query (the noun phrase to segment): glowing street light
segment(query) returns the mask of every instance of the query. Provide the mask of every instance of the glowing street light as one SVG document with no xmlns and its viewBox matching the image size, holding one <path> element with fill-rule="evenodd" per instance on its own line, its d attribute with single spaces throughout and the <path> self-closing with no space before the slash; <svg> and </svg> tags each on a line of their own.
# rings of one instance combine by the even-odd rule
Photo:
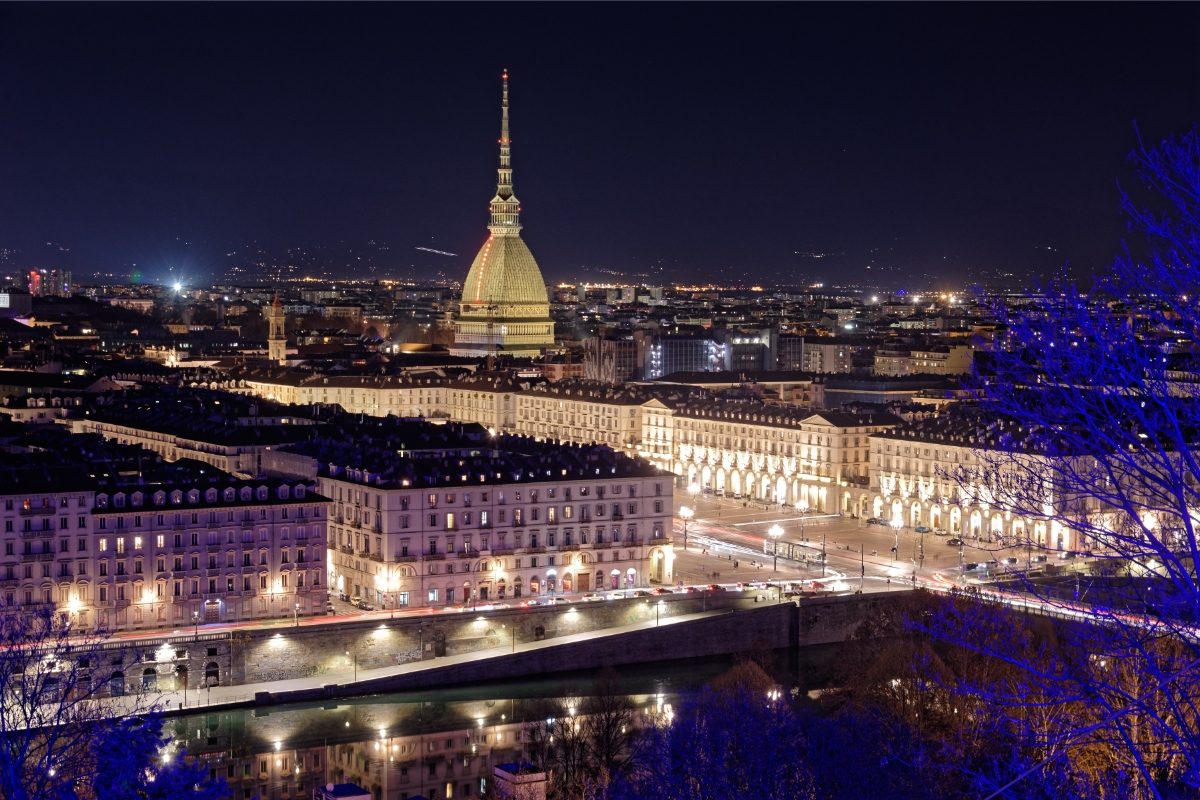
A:
<svg viewBox="0 0 1200 800">
<path fill-rule="evenodd" d="M 688 495 L 691 497 L 694 503 L 695 499 L 701 492 L 701 487 L 698 483 L 693 481 L 688 485 L 687 490 Z"/>
<path fill-rule="evenodd" d="M 778 542 L 784 532 L 783 528 L 778 524 L 773 524 L 767 532 L 773 541 L 773 554 L 774 556 L 773 571 L 777 571 L 778 553 Z"/>
<path fill-rule="evenodd" d="M 890 524 L 894 532 L 894 544 L 892 548 L 893 559 L 894 561 L 898 559 L 898 539 L 899 531 L 903 524 L 899 517 L 894 517 Z"/>
<path fill-rule="evenodd" d="M 679 516 L 683 523 L 684 540 L 683 544 L 685 551 L 687 550 L 688 528 L 689 523 L 695 514 L 694 510 L 688 506 L 681 506 L 679 510 Z"/>
<path fill-rule="evenodd" d="M 805 520 L 804 516 L 809 509 L 809 502 L 805 499 L 801 499 L 795 503 L 795 509 L 798 515 L 800 515 L 800 538 L 806 541 L 805 532 Z"/>
</svg>

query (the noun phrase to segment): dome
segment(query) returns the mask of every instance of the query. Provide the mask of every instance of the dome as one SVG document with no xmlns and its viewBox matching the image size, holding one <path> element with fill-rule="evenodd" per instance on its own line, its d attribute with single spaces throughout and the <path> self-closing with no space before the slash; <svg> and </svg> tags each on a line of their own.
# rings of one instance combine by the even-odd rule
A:
<svg viewBox="0 0 1200 800">
<path fill-rule="evenodd" d="M 463 284 L 462 303 L 466 312 L 468 305 L 547 305 L 549 300 L 544 280 L 539 267 L 527 245 L 518 235 L 491 235 L 476 256 Z"/>
</svg>

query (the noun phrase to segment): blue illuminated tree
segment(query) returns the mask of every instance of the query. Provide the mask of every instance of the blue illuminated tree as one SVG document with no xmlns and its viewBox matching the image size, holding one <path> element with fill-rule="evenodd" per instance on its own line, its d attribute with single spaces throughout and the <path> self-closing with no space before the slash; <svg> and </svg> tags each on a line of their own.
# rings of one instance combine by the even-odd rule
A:
<svg viewBox="0 0 1200 800">
<path fill-rule="evenodd" d="M 162 734 L 161 719 L 153 713 L 154 699 L 145 695 L 110 697 L 113 686 L 124 688 L 119 666 L 113 666 L 104 633 L 80 631 L 71 626 L 69 617 L 48 611 L 0 615 L 0 796 L 6 800 L 89 800 L 93 798 L 192 798 L 211 800 L 226 796 L 223 784 L 211 784 L 206 772 L 171 753 Z"/>
<path fill-rule="evenodd" d="M 1025 587 L 1045 607 L 1082 622 L 1064 625 L 1065 645 L 1040 660 L 1004 649 L 1004 639 L 979 636 L 977 612 L 954 603 L 929 626 L 954 642 L 1022 668 L 1023 680 L 1007 688 L 978 687 L 1017 718 L 1032 698 L 1070 710 L 1058 724 L 1036 732 L 1046 752 L 1121 776 L 1123 797 L 1159 797 L 1172 786 L 1200 787 L 1200 544 L 1200 188 L 1200 134 L 1195 130 L 1134 152 L 1140 185 L 1121 199 L 1135 234 L 1110 273 L 1096 278 L 1090 286 L 1058 285 L 1031 301 L 996 308 L 1007 333 L 1003 345 L 977 371 L 978 406 L 970 410 L 974 434 L 988 445 L 951 475 L 962 502 L 993 508 L 1023 525 L 1006 524 L 1007 544 L 1023 545 L 1031 551 L 1081 550 L 1096 557 L 1106 578 L 1099 587 L 1027 581 Z"/>
</svg>

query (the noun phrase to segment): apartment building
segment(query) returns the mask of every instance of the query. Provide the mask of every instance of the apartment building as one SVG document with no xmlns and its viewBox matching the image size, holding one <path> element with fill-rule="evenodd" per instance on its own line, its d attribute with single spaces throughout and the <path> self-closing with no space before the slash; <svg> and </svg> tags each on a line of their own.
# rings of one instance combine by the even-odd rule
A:
<svg viewBox="0 0 1200 800">
<path fill-rule="evenodd" d="M 830 513 L 849 511 L 854 488 L 868 485 L 870 462 L 870 436 L 901 423 L 899 418 L 887 412 L 858 413 L 834 411 L 814 412 L 790 406 L 708 401 L 677 406 L 673 414 L 673 446 L 678 459 L 673 470 L 691 484 L 719 494 L 791 505 L 802 503 L 811 510 Z"/>
<path fill-rule="evenodd" d="M 304 482 L 226 480 L 173 482 L 95 492 L 92 515 L 94 549 L 91 587 L 77 586 L 76 599 L 81 606 L 94 608 L 98 624 L 111 630 L 197 626 L 207 623 L 295 617 L 324 612 L 326 603 L 325 568 L 326 498 L 311 491 Z"/>
<path fill-rule="evenodd" d="M 295 616 L 324 610 L 326 500 L 301 481 L 242 481 L 193 462 L 167 463 L 151 451 L 105 441 L 94 435 L 71 435 L 61 428 L 25 433 L 4 446 L 10 458 L 0 473 L 0 521 L 3 551 L 0 561 L 0 611 L 47 609 L 66 615 L 78 626 L 120 630 L 198 626 L 208 622 Z"/>
<path fill-rule="evenodd" d="M 1025 518 L 981 483 L 966 485 L 963 481 L 983 480 L 971 477 L 986 474 L 1000 479 L 1015 452 L 1023 460 L 1043 458 L 1024 449 L 1022 432 L 1012 422 L 1001 419 L 985 420 L 970 413 L 944 413 L 912 421 L 871 436 L 871 467 L 869 491 L 860 494 L 855 504 L 861 514 L 899 521 L 905 525 L 947 529 L 952 534 L 989 542 L 1032 541 L 1037 547 L 1069 551 L 1079 546 L 1075 532 L 1061 524 Z M 1067 498 L 1046 498 L 1048 504 L 1062 504 Z"/>
<path fill-rule="evenodd" d="M 328 532 L 330 582 L 336 591 L 361 597 L 381 607 L 450 606 L 520 598 L 529 599 L 600 590 L 629 589 L 673 581 L 673 553 L 669 540 L 672 512 L 672 476 L 644 462 L 600 446 L 554 444 L 522 436 L 492 435 L 480 425 L 441 425 L 394 419 L 381 420 L 366 430 L 352 429 L 273 452 L 273 468 L 280 472 L 315 475 L 321 492 L 334 500 Z M 423 436 L 425 448 L 413 447 Z"/>
</svg>

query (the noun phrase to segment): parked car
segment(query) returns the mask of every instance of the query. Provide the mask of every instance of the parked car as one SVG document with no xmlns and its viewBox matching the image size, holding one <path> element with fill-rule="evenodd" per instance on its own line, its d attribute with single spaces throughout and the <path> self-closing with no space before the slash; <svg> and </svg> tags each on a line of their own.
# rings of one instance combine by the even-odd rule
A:
<svg viewBox="0 0 1200 800">
<path fill-rule="evenodd" d="M 955 537 L 947 540 L 946 544 L 950 546 L 964 546 L 964 541 L 960 538 Z"/>
<path fill-rule="evenodd" d="M 935 527 L 932 531 L 934 535 L 939 536 L 944 536 L 948 535 L 948 531 L 943 528 L 939 528 Z"/>
<path fill-rule="evenodd" d="M 592 602 L 604 600 L 603 596 L 598 593 L 594 592 L 589 592 L 581 596 L 580 600 L 587 602 Z"/>
<path fill-rule="evenodd" d="M 723 588 L 716 584 L 709 584 L 706 588 L 707 591 L 719 591 Z"/>
<path fill-rule="evenodd" d="M 866 520 L 866 524 L 877 525 L 885 525 L 887 524 L 886 520 L 876 517 L 871 517 Z"/>
<path fill-rule="evenodd" d="M 653 589 L 649 592 L 653 595 L 661 595 L 672 594 L 671 590 L 664 587 L 657 587 Z"/>
<path fill-rule="evenodd" d="M 650 597 L 652 593 L 650 591 L 642 590 L 638 590 L 633 593 L 633 597 Z"/>
<path fill-rule="evenodd" d="M 928 533 L 932 531 L 928 526 L 920 525 L 914 529 L 916 533 Z"/>
</svg>

